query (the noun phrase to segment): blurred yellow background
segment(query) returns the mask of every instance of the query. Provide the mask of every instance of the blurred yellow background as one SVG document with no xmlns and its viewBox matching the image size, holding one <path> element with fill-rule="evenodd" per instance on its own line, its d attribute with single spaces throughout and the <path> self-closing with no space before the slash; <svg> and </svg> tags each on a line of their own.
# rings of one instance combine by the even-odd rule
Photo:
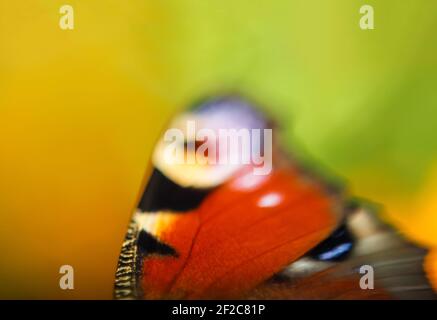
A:
<svg viewBox="0 0 437 320">
<path fill-rule="evenodd" d="M 45 0 L 15 1 L 0 0 L 0 298 L 111 298 L 115 268 L 122 240 L 140 189 L 154 142 L 171 114 L 198 98 L 216 92 L 235 90 L 257 99 L 274 118 L 281 119 L 284 140 L 347 181 L 354 192 L 384 205 L 386 216 L 418 242 L 437 248 L 437 142 L 435 131 L 437 124 L 437 2 L 427 0 L 383 1 L 335 0 L 331 1 L 277 0 L 162 0 L 102 1 L 70 0 L 75 16 L 75 30 L 60 30 L 59 9 L 66 2 Z M 363 31 L 358 27 L 359 9 L 362 4 L 375 5 L 375 30 Z M 59 289 L 59 266 L 71 264 L 75 270 L 75 290 L 65 291 Z"/>
</svg>

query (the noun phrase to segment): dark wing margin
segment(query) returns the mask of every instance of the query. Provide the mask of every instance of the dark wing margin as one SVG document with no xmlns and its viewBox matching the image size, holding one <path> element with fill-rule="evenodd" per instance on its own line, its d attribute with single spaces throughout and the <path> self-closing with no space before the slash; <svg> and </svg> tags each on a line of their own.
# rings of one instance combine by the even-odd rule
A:
<svg viewBox="0 0 437 320">
<path fill-rule="evenodd" d="M 139 232 L 137 223 L 133 220 L 131 220 L 124 240 L 119 258 L 115 276 L 114 295 L 114 299 L 137 299 L 139 295 L 139 289 L 137 284 L 138 274 L 140 270 L 139 265 L 140 260 L 137 253 L 137 241 Z"/>
<path fill-rule="evenodd" d="M 151 255 L 178 257 L 178 253 L 171 247 L 166 244 L 161 242 L 156 238 L 141 228 L 136 221 L 135 217 L 138 213 L 134 213 L 134 218 L 130 222 L 126 236 L 122 246 L 115 275 L 114 296 L 115 299 L 141 299 L 144 295 L 139 281 L 142 277 L 142 268 L 144 258 Z M 139 213 L 140 214 L 148 214 L 146 213 Z"/>
</svg>

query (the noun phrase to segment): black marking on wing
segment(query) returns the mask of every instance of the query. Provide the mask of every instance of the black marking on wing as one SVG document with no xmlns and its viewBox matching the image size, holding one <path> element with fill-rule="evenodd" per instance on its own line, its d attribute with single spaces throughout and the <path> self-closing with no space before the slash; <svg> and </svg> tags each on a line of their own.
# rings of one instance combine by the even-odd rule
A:
<svg viewBox="0 0 437 320">
<path fill-rule="evenodd" d="M 140 201 L 138 208 L 143 212 L 153 213 L 158 211 L 169 210 L 176 212 L 184 212 L 198 207 L 206 196 L 210 193 L 210 189 L 199 189 L 188 187 L 182 187 L 172 181 L 156 168 L 153 171 L 145 191 Z"/>
<path fill-rule="evenodd" d="M 171 247 L 166 244 L 161 242 L 157 239 L 147 232 L 142 229 L 139 233 L 137 243 L 137 249 L 139 254 L 144 256 L 154 254 L 164 255 L 168 255 L 176 257 L 178 256 L 177 252 Z"/>
<path fill-rule="evenodd" d="M 141 276 L 143 260 L 147 255 L 156 254 L 167 256 L 172 256 L 177 257 L 178 255 L 174 249 L 158 240 L 150 234 L 143 230 L 140 230 L 135 220 L 132 220 L 130 224 L 124 241 L 122 247 L 118 262 L 117 268 L 115 276 L 114 295 L 115 299 L 138 299 L 143 296 L 141 287 L 139 284 L 139 280 Z"/>
<path fill-rule="evenodd" d="M 327 261 L 342 261 L 346 259 L 350 254 L 354 246 L 354 239 L 352 235 L 347 228 L 345 224 L 343 224 L 335 230 L 329 237 L 318 245 L 307 254 L 311 257 L 318 260 Z"/>
</svg>

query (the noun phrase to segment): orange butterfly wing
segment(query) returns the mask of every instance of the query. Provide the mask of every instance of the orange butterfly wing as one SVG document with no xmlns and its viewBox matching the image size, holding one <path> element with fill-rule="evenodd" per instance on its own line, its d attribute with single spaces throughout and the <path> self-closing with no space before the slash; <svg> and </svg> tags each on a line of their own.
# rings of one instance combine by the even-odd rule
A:
<svg viewBox="0 0 437 320">
<path fill-rule="evenodd" d="M 155 228 L 158 239 L 175 250 L 176 255 L 148 255 L 143 259 L 141 285 L 144 298 L 238 298 L 300 257 L 330 234 L 337 224 L 339 215 L 336 206 L 337 201 L 328 195 L 322 187 L 294 171 L 288 170 L 274 170 L 269 176 L 254 176 L 251 171 L 245 171 L 207 196 L 199 208 L 186 213 L 145 213 L 155 215 Z"/>
</svg>

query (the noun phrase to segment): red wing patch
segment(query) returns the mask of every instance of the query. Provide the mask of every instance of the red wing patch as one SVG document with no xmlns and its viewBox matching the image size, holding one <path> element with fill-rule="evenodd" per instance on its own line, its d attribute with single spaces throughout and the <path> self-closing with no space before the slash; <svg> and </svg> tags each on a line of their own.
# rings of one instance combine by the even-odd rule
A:
<svg viewBox="0 0 437 320">
<path fill-rule="evenodd" d="M 152 232 L 161 242 L 173 248 L 176 254 L 172 255 L 149 254 L 144 256 L 139 281 L 145 299 L 175 299 L 238 298 L 303 255 L 329 235 L 337 224 L 338 217 L 335 206 L 336 201 L 327 195 L 321 186 L 306 180 L 292 170 L 277 170 L 266 176 L 255 176 L 250 172 L 244 172 L 208 195 L 198 209 L 183 213 L 143 213 L 154 217 Z"/>
</svg>

